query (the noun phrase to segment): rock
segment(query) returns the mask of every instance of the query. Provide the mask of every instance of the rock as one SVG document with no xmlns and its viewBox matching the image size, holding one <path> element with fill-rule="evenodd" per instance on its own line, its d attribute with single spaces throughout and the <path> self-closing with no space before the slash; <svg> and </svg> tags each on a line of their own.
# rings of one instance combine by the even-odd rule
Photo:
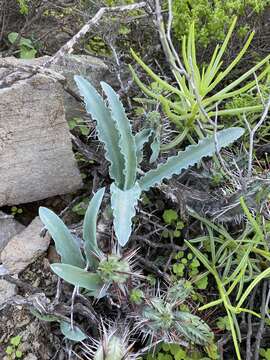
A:
<svg viewBox="0 0 270 360">
<path fill-rule="evenodd" d="M 2 252 L 1 251 L 6 245 L 10 239 L 11 238 L 15 235 L 22 231 L 25 227 L 13 218 L 13 216 L 9 215 L 6 214 L 0 211 L 0 253 Z"/>
<path fill-rule="evenodd" d="M 16 286 L 13 284 L 12 284 L 5 280 L 0 279 L 0 306 L 10 299 L 14 296 L 16 295 Z"/>
<path fill-rule="evenodd" d="M 0 206 L 27 203 L 50 197 L 75 191 L 81 187 L 82 181 L 72 150 L 69 131 L 65 116 L 63 88 L 60 83 L 44 75 L 36 74 L 25 74 L 23 79 L 13 81 L 12 73 L 8 76 L 12 81 L 6 86 L 0 88 Z M 4 72 L 7 76 L 7 69 L 1 68 L 1 63 L 12 60 L 0 59 L 0 79 Z M 19 64 L 20 59 L 16 59 L 11 62 Z M 19 75 L 15 72 L 15 77 Z"/>
<path fill-rule="evenodd" d="M 99 59 L 92 56 L 84 55 L 65 55 L 64 57 L 59 59 L 57 63 L 52 65 L 51 68 L 66 77 L 67 83 L 69 88 L 76 93 L 78 93 L 78 90 L 74 80 L 74 75 L 80 75 L 86 78 L 94 87 L 99 88 L 101 81 L 105 81 L 105 78 L 108 72 L 108 69 L 104 62 Z M 66 113 L 66 118 L 68 120 L 74 117 L 81 117 L 84 110 L 84 107 L 70 95 L 67 93 L 65 93 L 64 101 Z"/>
<path fill-rule="evenodd" d="M 40 217 L 36 217 L 24 230 L 15 236 L 11 239 L 3 250 L 1 256 L 2 266 L 7 270 L 9 274 L 17 274 L 24 270 L 27 266 L 36 260 L 42 253 L 46 251 L 50 243 L 50 239 L 48 234 L 44 237 L 40 237 L 40 232 L 43 226 L 39 218 Z"/>
<path fill-rule="evenodd" d="M 49 68 L 57 72 L 66 78 L 68 88 L 78 94 L 78 90 L 74 80 L 74 75 L 80 75 L 85 77 L 95 87 L 100 88 L 100 81 L 106 81 L 107 77 L 111 79 L 111 75 L 109 73 L 108 68 L 104 62 L 98 58 L 87 55 L 77 55 L 67 54 L 58 60 L 56 64 L 49 65 Z M 82 116 L 82 111 L 84 111 L 84 107 L 69 94 L 65 92 L 63 93 L 66 118 L 68 120 L 76 116 Z M 23 65 L 36 65 L 40 66 L 51 58 L 48 56 L 32 59 L 19 59 L 12 57 L 1 59 L 0 63 L 7 62 L 15 65 L 19 68 Z"/>
<path fill-rule="evenodd" d="M 34 354 L 31 353 L 27 354 L 24 358 L 24 360 L 38 360 L 38 359 Z"/>
</svg>

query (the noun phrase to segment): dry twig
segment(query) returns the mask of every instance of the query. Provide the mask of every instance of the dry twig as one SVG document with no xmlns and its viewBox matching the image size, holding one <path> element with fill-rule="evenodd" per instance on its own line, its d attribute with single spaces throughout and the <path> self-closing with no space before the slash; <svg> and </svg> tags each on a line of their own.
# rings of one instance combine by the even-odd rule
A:
<svg viewBox="0 0 270 360">
<path fill-rule="evenodd" d="M 146 2 L 140 2 L 140 3 L 128 5 L 119 6 L 111 7 L 104 7 L 100 8 L 96 14 L 80 29 L 78 33 L 71 38 L 66 44 L 61 47 L 53 57 L 46 61 L 43 65 L 44 67 L 48 67 L 56 62 L 66 54 L 73 53 L 74 47 L 85 34 L 88 33 L 91 28 L 98 23 L 105 14 L 110 13 L 115 13 L 136 10 L 142 8 L 146 6 Z"/>
</svg>

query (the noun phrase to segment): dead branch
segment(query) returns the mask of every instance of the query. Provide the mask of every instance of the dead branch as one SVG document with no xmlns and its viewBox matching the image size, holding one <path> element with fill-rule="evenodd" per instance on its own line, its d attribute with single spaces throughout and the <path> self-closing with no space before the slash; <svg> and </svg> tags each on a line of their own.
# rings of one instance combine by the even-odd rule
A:
<svg viewBox="0 0 270 360">
<path fill-rule="evenodd" d="M 61 47 L 53 57 L 46 61 L 43 65 L 45 67 L 49 67 L 50 65 L 55 63 L 66 54 L 72 54 L 74 47 L 79 41 L 93 26 L 97 24 L 106 13 L 113 13 L 129 11 L 136 10 L 142 8 L 146 6 L 146 2 L 140 2 L 140 3 L 128 5 L 111 7 L 104 7 L 100 8 L 96 14 L 80 29 L 78 33 L 73 36 L 66 44 Z"/>
</svg>

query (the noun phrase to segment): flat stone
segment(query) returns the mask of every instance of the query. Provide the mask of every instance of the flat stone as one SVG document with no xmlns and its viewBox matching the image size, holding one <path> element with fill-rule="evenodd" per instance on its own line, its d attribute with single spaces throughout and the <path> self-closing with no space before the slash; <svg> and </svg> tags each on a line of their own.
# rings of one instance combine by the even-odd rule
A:
<svg viewBox="0 0 270 360">
<path fill-rule="evenodd" d="M 0 253 L 5 246 L 12 237 L 22 231 L 25 227 L 17 221 L 10 215 L 8 215 L 0 211 Z"/>
<path fill-rule="evenodd" d="M 68 126 L 65 115 L 64 100 L 64 91 L 60 83 L 47 76 L 38 74 L 24 74 L 24 78 L 8 84 L 0 89 L 0 206 L 27 203 L 58 195 L 74 192 L 82 186 L 82 180 L 73 153 Z M 1 63 L 12 60 L 0 59 L 0 76 L 7 76 L 7 69 L 2 70 Z M 13 79 L 12 72 L 9 76 Z"/>
<path fill-rule="evenodd" d="M 12 284 L 5 280 L 0 279 L 0 306 L 10 299 L 14 296 L 16 295 L 16 285 Z"/>
<path fill-rule="evenodd" d="M 43 227 L 43 225 L 37 216 L 24 230 L 15 236 L 11 239 L 3 250 L 1 254 L 1 258 L 3 268 L 5 268 L 9 274 L 17 274 L 23 271 L 28 265 L 32 263 L 41 255 L 46 251 L 48 247 L 50 242 L 50 238 L 47 233 L 44 238 L 40 236 L 40 232 Z"/>
</svg>

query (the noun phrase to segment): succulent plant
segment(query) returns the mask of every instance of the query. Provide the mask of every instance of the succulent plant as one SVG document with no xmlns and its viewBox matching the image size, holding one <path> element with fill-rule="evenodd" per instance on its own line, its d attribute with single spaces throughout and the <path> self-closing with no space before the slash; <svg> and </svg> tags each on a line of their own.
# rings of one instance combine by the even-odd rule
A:
<svg viewBox="0 0 270 360">
<path fill-rule="evenodd" d="M 212 343 L 214 337 L 208 325 L 199 317 L 189 312 L 180 311 L 178 310 L 179 304 L 185 300 L 189 294 L 191 289 L 185 286 L 184 282 L 182 281 L 168 288 L 166 293 L 163 295 L 157 294 L 149 298 L 145 297 L 145 302 L 141 307 L 137 315 L 135 316 L 137 321 L 136 328 L 138 330 L 142 333 L 144 339 L 149 338 L 156 341 L 175 342 L 185 345 L 190 342 L 200 345 L 206 346 Z"/>
<path fill-rule="evenodd" d="M 136 360 L 140 354 L 133 353 L 132 350 L 133 344 L 130 340 L 129 333 L 124 325 L 118 324 L 113 327 L 111 327 L 107 330 L 102 322 L 100 341 L 92 340 L 92 346 L 85 344 L 83 349 L 86 355 L 90 355 L 92 360 Z"/>
</svg>

